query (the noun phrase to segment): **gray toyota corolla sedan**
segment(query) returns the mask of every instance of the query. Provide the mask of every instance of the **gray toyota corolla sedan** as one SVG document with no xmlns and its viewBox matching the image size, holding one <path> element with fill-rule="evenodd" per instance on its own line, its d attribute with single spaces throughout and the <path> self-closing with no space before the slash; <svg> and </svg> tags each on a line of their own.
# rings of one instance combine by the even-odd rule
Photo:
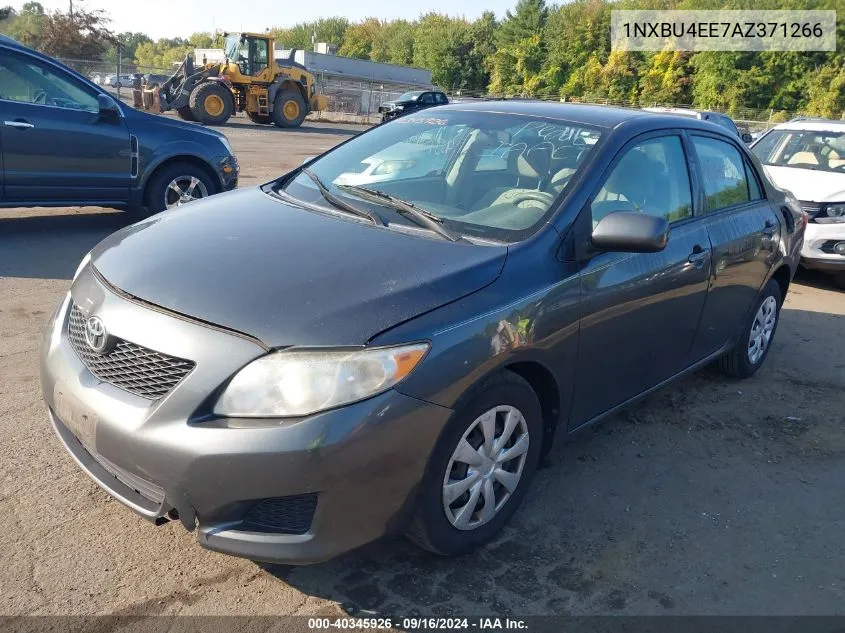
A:
<svg viewBox="0 0 845 633">
<path fill-rule="evenodd" d="M 438 107 L 373 128 L 273 182 L 196 202 L 117 231 L 85 257 L 46 329 L 41 360 L 43 393 L 55 433 L 82 469 L 112 496 L 155 523 L 178 519 L 206 548 L 258 560 L 303 564 L 325 560 L 393 531 L 404 531 L 425 548 L 445 555 L 465 552 L 496 536 L 523 499 L 539 461 L 552 444 L 677 377 L 716 360 L 729 376 L 748 377 L 764 363 L 775 333 L 779 311 L 798 262 L 806 219 L 793 197 L 774 187 L 739 139 L 709 122 L 614 108 L 522 102 L 486 102 Z"/>
</svg>

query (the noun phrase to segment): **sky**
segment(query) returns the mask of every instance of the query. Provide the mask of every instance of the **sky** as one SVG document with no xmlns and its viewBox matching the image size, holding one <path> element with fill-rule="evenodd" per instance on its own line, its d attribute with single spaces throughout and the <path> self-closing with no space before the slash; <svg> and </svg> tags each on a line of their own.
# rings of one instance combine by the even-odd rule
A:
<svg viewBox="0 0 845 633">
<path fill-rule="evenodd" d="M 342 16 L 354 22 L 370 16 L 385 19 L 415 19 L 421 14 L 432 11 L 474 19 L 486 10 L 492 10 L 501 19 L 506 10 L 513 7 L 517 0 L 421 0 L 417 3 L 398 0 L 323 0 L 316 2 L 308 2 L 284 0 L 73 0 L 74 6 L 82 6 L 88 10 L 103 9 L 110 15 L 113 32 L 140 31 L 155 39 L 163 37 L 186 37 L 195 32 L 218 30 L 263 32 L 266 28 L 291 26 L 299 22 L 316 20 L 321 17 Z M 70 0 L 39 0 L 46 10 L 60 9 L 67 12 Z M 25 0 L 0 2 L 20 8 Z"/>
</svg>

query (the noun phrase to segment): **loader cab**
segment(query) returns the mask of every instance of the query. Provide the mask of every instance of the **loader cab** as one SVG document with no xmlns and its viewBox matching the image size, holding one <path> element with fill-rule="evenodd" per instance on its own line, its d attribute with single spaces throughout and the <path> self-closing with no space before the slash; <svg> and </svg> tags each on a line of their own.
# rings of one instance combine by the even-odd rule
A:
<svg viewBox="0 0 845 633">
<path fill-rule="evenodd" d="M 227 34 L 224 48 L 227 59 L 237 64 L 242 75 L 254 77 L 268 67 L 271 59 L 271 47 L 269 38 L 256 35 L 240 33 Z"/>
</svg>

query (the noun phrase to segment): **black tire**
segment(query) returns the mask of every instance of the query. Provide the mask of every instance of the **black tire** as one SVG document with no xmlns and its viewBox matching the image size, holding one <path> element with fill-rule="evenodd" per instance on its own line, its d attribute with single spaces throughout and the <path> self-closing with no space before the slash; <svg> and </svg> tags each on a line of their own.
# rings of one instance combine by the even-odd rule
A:
<svg viewBox="0 0 845 633">
<path fill-rule="evenodd" d="M 288 128 L 299 127 L 304 120 L 307 113 L 306 103 L 298 89 L 294 88 L 290 88 L 279 92 L 275 97 L 273 111 L 272 120 L 275 125 L 279 127 Z M 285 106 L 290 102 L 296 103 L 297 112 L 296 116 L 287 116 Z"/>
<path fill-rule="evenodd" d="M 230 91 L 221 83 L 213 81 L 206 81 L 195 87 L 190 94 L 189 102 L 191 111 L 196 120 L 207 125 L 220 125 L 226 122 L 232 116 L 234 109 L 233 97 Z M 221 101 L 222 105 L 219 111 L 210 111 L 207 107 L 210 101 L 216 101 L 215 97 Z"/>
<path fill-rule="evenodd" d="M 840 272 L 835 274 L 834 281 L 835 285 L 839 288 L 845 290 L 845 272 Z"/>
<path fill-rule="evenodd" d="M 258 124 L 264 125 L 272 123 L 270 115 L 261 115 L 256 113 L 246 112 L 247 116 L 253 123 Z"/>
<path fill-rule="evenodd" d="M 754 374 L 763 364 L 773 343 L 779 321 L 780 308 L 783 302 L 783 298 L 779 284 L 772 278 L 765 285 L 749 315 L 747 322 L 734 348 L 722 356 L 719 361 L 719 368 L 726 375 L 737 378 L 747 378 Z M 761 307 L 766 302 L 774 298 L 775 306 L 775 321 L 767 344 L 761 356 L 753 363 L 749 357 L 749 353 L 751 333 Z"/>
<path fill-rule="evenodd" d="M 184 107 L 178 108 L 176 110 L 177 115 L 183 120 L 191 122 L 196 122 L 196 119 L 193 114 L 189 105 Z"/>
<path fill-rule="evenodd" d="M 190 163 L 178 162 L 166 166 L 153 175 L 146 188 L 145 195 L 146 206 L 148 215 L 167 210 L 167 190 L 171 182 L 178 179 L 195 177 L 204 187 L 207 193 L 204 198 L 219 192 L 219 186 L 204 170 Z"/>
<path fill-rule="evenodd" d="M 426 550 L 442 555 L 458 555 L 474 550 L 492 539 L 499 533 L 518 506 L 526 493 L 538 464 L 543 436 L 543 424 L 541 406 L 535 393 L 526 381 L 513 372 L 504 371 L 487 379 L 454 413 L 441 435 L 431 456 L 422 482 L 411 522 L 406 534 L 409 539 Z M 467 530 L 457 529 L 447 517 L 443 502 L 443 485 L 453 453 L 466 432 L 478 417 L 500 404 L 514 406 L 523 414 L 528 432 L 529 446 L 522 472 L 515 489 L 489 522 Z"/>
</svg>

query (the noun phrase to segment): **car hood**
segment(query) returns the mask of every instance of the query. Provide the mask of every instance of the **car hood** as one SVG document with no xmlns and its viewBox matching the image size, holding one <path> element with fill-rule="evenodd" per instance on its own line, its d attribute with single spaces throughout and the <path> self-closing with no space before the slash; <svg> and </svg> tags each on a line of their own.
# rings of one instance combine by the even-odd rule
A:
<svg viewBox="0 0 845 633">
<path fill-rule="evenodd" d="M 415 104 L 417 100 L 406 100 L 400 101 L 397 100 L 393 101 L 387 101 L 382 103 L 382 106 L 393 107 L 400 105 L 404 106 L 406 105 Z"/>
<path fill-rule="evenodd" d="M 834 202 L 845 201 L 845 173 L 837 173 L 782 166 L 765 165 L 765 170 L 772 182 L 780 188 L 790 191 L 798 200 L 810 202 Z"/>
<path fill-rule="evenodd" d="M 270 347 L 360 345 L 386 329 L 483 288 L 499 276 L 508 248 L 447 241 L 425 235 L 414 235 L 353 220 L 298 208 L 268 195 L 257 187 L 208 198 L 122 229 L 99 244 L 92 253 L 92 264 L 110 284 L 132 296 L 167 309 L 256 337 Z"/>
<path fill-rule="evenodd" d="M 130 106 L 124 105 L 123 110 L 127 118 L 133 126 L 139 123 L 143 125 L 153 125 L 156 129 L 161 130 L 168 128 L 180 131 L 180 139 L 187 139 L 185 133 L 194 135 L 198 138 L 205 137 L 211 137 L 219 139 L 226 139 L 225 134 L 213 129 L 208 128 L 195 123 L 186 122 L 172 117 L 156 115 L 129 107 Z"/>
</svg>

